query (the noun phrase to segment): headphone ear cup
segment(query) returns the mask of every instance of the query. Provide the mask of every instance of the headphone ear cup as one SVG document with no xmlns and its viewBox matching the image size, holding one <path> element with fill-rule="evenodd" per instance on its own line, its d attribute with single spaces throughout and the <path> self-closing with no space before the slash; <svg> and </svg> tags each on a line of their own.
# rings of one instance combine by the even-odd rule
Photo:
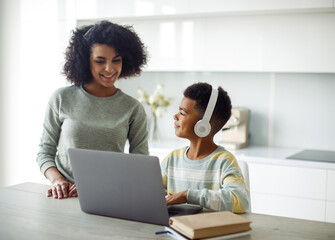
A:
<svg viewBox="0 0 335 240">
<path fill-rule="evenodd" d="M 194 131 L 197 136 L 201 137 L 205 137 L 209 134 L 211 130 L 211 126 L 210 123 L 203 120 L 199 120 L 194 127 Z"/>
</svg>

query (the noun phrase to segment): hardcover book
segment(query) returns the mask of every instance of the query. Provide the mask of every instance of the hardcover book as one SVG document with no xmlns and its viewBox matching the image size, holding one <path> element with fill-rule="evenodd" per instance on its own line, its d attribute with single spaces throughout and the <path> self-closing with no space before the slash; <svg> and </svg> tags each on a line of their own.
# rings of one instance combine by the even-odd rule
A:
<svg viewBox="0 0 335 240">
<path fill-rule="evenodd" d="M 171 228 L 190 239 L 196 239 L 217 237 L 237 233 L 246 232 L 251 230 L 250 225 L 251 221 L 241 216 L 228 211 L 224 211 L 222 212 L 212 212 L 193 215 L 178 216 L 170 218 L 170 228 Z"/>
</svg>

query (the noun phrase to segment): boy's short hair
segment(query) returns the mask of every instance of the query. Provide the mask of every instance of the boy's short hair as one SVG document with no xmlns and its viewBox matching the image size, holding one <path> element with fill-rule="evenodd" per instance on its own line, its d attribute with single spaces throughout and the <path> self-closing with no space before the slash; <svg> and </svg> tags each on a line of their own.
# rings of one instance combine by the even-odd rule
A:
<svg viewBox="0 0 335 240">
<path fill-rule="evenodd" d="M 221 86 L 218 89 L 218 98 L 210 122 L 214 134 L 221 130 L 226 123 L 229 119 L 231 115 L 231 111 L 232 107 L 230 98 L 225 90 Z M 212 89 L 211 85 L 207 83 L 203 83 L 199 82 L 201 83 L 196 83 L 186 88 L 184 92 L 184 96 L 191 99 L 196 101 L 195 107 L 199 114 L 199 119 L 202 119 L 208 104 Z"/>
</svg>

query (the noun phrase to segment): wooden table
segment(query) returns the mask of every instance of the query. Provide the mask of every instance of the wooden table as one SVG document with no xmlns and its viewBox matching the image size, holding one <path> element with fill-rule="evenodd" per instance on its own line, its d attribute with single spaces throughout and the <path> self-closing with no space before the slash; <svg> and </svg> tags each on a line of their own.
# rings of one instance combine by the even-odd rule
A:
<svg viewBox="0 0 335 240">
<path fill-rule="evenodd" d="M 163 226 L 149 224 L 88 214 L 81 211 L 78 198 L 72 198 L 59 200 L 45 197 L 48 186 L 34 183 L 25 183 L 0 189 L 0 239 L 8 240 L 11 239 L 42 239 L 46 240 L 61 239 L 166 239 L 173 239 L 167 235 L 155 235 L 155 232 L 164 230 Z M 251 227 L 252 227 L 251 235 L 234 239 L 246 240 L 251 239 L 287 239 L 294 240 L 298 239 L 305 240 L 311 239 L 315 240 L 320 239 L 335 239 L 335 224 L 265 215 L 249 213 L 242 215 L 252 221 Z"/>
</svg>

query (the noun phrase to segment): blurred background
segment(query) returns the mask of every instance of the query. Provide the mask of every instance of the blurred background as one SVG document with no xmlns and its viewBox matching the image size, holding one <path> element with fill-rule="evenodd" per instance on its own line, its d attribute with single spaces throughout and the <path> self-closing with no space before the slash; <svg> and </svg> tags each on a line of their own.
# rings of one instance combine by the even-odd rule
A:
<svg viewBox="0 0 335 240">
<path fill-rule="evenodd" d="M 150 57 L 149 63 L 140 77 L 118 81 L 118 87 L 135 98 L 139 97 L 137 91 L 139 87 L 152 94 L 158 84 L 164 84 L 163 95 L 171 100 L 171 105 L 162 112 L 162 117 L 157 117 L 160 147 L 164 148 L 166 142 L 180 142 L 174 135 L 173 114 L 177 112 L 183 90 L 189 85 L 197 81 L 207 82 L 216 87 L 221 86 L 228 91 L 234 107 L 243 107 L 249 109 L 249 145 L 279 148 L 308 148 L 335 151 L 335 56 L 335 13 L 333 0 L 287 0 L 283 1 L 265 0 L 210 0 L 206 1 L 194 0 L 126 0 L 120 1 L 104 0 L 0 0 L 0 115 L 1 138 L 0 145 L 0 187 L 28 181 L 47 182 L 40 173 L 35 161 L 41 134 L 46 104 L 52 92 L 68 84 L 61 72 L 64 61 L 64 53 L 72 31 L 75 27 L 93 23 L 105 19 L 124 24 L 132 25 L 147 47 Z"/>
</svg>

